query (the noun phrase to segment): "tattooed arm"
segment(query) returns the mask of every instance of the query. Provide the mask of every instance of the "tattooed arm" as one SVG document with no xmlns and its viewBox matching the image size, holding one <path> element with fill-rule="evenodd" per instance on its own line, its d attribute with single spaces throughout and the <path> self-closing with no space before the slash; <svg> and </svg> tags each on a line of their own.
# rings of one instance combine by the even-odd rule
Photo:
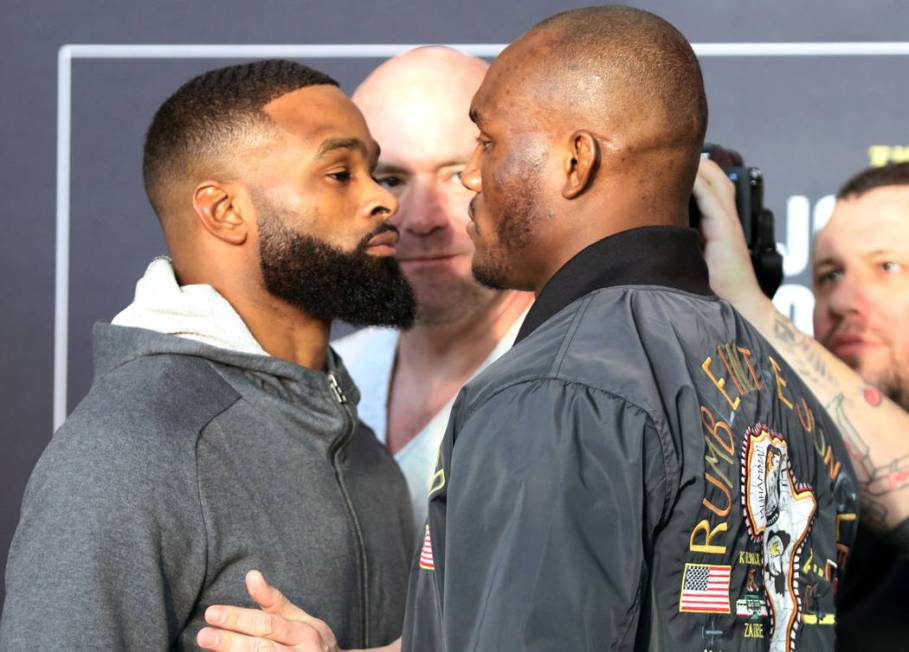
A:
<svg viewBox="0 0 909 652">
<path fill-rule="evenodd" d="M 710 283 L 716 293 L 727 300 L 764 335 L 782 355 L 824 405 L 840 431 L 849 451 L 861 493 L 863 522 L 881 532 L 901 533 L 904 547 L 909 548 L 909 414 L 866 383 L 851 369 L 812 338 L 799 331 L 788 319 L 778 312 L 759 288 L 750 260 L 740 223 L 736 216 L 734 186 L 715 163 L 705 159 L 700 166 L 694 192 L 703 215 L 701 228 L 705 241 L 704 253 L 710 273 Z"/>
</svg>

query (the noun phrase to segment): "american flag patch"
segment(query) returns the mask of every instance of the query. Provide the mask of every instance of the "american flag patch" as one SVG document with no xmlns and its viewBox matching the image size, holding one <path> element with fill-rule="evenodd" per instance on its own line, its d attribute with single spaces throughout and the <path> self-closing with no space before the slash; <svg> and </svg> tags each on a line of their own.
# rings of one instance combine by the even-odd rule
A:
<svg viewBox="0 0 909 652">
<path fill-rule="evenodd" d="M 423 544 L 420 553 L 419 564 L 420 568 L 427 570 L 435 570 L 434 565 L 430 529 L 428 523 L 425 527 L 425 534 Z"/>
<path fill-rule="evenodd" d="M 686 563 L 684 572 L 682 589 L 679 606 L 679 612 L 710 613 L 730 613 L 729 591 L 731 572 L 731 566 Z"/>
</svg>

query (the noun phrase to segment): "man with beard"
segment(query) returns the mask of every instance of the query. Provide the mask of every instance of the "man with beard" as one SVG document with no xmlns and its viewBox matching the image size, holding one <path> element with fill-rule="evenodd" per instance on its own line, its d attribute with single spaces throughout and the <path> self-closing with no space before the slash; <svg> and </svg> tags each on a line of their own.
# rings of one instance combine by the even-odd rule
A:
<svg viewBox="0 0 909 652">
<path fill-rule="evenodd" d="M 400 202 L 400 210 L 390 221 L 400 229 L 397 258 L 415 294 L 417 309 L 414 327 L 402 332 L 384 328 L 368 328 L 334 343 L 361 392 L 360 415 L 395 456 L 408 482 L 417 525 L 422 528 L 439 447 L 457 391 L 470 379 L 510 348 L 532 298 L 531 293 L 492 290 L 478 283 L 471 273 L 472 242 L 465 231 L 470 194 L 459 179 L 475 144 L 477 130 L 467 117 L 470 101 L 489 65 L 483 61 L 440 46 L 415 49 L 383 64 L 370 74 L 352 96 L 382 148 L 375 176 Z"/>
<path fill-rule="evenodd" d="M 837 193 L 837 202 L 829 221 L 817 236 L 813 253 L 814 335 L 827 349 L 854 369 L 862 378 L 904 409 L 909 410 L 909 217 L 909 164 L 902 163 L 864 170 L 847 181 Z M 893 650 L 905 646 L 909 635 L 909 592 L 909 564 L 891 540 L 861 522 L 852 559 L 852 567 L 846 578 L 838 628 L 839 648 L 843 651 Z M 902 470 L 904 480 L 909 477 L 909 460 L 903 460 Z M 909 439 L 909 427 L 897 431 Z"/>
<path fill-rule="evenodd" d="M 412 322 L 415 304 L 394 257 L 397 229 L 388 222 L 398 207 L 395 197 L 371 178 L 379 150 L 358 110 L 326 75 L 290 61 L 264 61 L 210 71 L 186 83 L 159 108 L 147 133 L 143 168 L 146 190 L 163 228 L 170 256 L 154 261 L 137 285 L 135 301 L 109 324 L 95 329 L 96 374 L 92 388 L 50 442 L 31 477 L 10 554 L 0 647 L 4 649 L 164 649 L 193 647 L 206 608 L 214 602 L 244 602 L 243 576 L 254 567 L 280 578 L 284 591 L 323 613 L 345 646 L 387 643 L 400 634 L 413 530 L 406 485 L 393 459 L 357 419 L 358 391 L 328 344 L 331 320 L 405 327 Z"/>
</svg>

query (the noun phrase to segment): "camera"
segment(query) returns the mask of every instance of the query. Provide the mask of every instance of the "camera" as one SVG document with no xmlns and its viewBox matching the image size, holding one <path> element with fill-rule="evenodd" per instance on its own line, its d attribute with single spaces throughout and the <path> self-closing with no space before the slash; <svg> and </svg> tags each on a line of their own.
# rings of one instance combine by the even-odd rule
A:
<svg viewBox="0 0 909 652">
<path fill-rule="evenodd" d="M 716 162 L 735 185 L 736 210 L 742 226 L 754 269 L 761 289 L 768 297 L 772 297 L 783 281 L 783 260 L 776 248 L 773 213 L 763 206 L 763 174 L 759 168 L 745 166 L 741 154 L 714 144 L 705 144 L 702 150 L 702 155 Z M 690 213 L 690 225 L 699 230 L 701 213 L 693 196 L 689 204 Z"/>
</svg>

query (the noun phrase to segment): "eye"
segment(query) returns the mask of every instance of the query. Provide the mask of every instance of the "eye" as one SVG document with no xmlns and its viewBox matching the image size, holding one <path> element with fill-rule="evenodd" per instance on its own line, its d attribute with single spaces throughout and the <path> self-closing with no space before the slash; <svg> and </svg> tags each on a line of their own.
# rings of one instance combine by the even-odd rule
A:
<svg viewBox="0 0 909 652">
<path fill-rule="evenodd" d="M 373 177 L 376 182 L 377 183 L 388 189 L 396 188 L 404 184 L 404 180 L 400 177 L 395 175 L 377 175 Z"/>
<path fill-rule="evenodd" d="M 816 273 L 814 281 L 816 286 L 822 286 L 831 283 L 833 283 L 841 279 L 843 275 L 843 271 L 839 269 L 831 269 L 827 270 L 822 270 Z"/>
<path fill-rule="evenodd" d="M 345 183 L 350 181 L 352 175 L 349 170 L 340 170 L 342 171 L 332 172 L 327 175 L 329 177 L 340 183 Z"/>
<path fill-rule="evenodd" d="M 448 180 L 456 185 L 462 185 L 461 178 L 463 170 L 458 170 L 453 172 Z"/>
<path fill-rule="evenodd" d="M 481 135 L 477 137 L 477 142 L 483 152 L 487 151 L 492 145 L 492 141 L 488 139 Z"/>
<path fill-rule="evenodd" d="M 891 273 L 898 273 L 903 271 L 903 264 L 893 261 L 885 261 L 880 264 L 881 269 L 886 272 Z"/>
</svg>

